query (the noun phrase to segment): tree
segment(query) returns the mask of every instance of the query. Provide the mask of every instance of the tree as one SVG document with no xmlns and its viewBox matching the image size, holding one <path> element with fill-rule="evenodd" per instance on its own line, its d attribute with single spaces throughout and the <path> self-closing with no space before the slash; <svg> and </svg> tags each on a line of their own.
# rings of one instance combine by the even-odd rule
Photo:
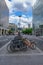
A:
<svg viewBox="0 0 43 65">
<path fill-rule="evenodd" d="M 32 28 L 27 28 L 23 30 L 22 29 L 22 33 L 27 34 L 32 34 Z"/>
<path fill-rule="evenodd" d="M 12 30 L 9 30 L 8 32 L 9 36 L 12 32 Z"/>
</svg>

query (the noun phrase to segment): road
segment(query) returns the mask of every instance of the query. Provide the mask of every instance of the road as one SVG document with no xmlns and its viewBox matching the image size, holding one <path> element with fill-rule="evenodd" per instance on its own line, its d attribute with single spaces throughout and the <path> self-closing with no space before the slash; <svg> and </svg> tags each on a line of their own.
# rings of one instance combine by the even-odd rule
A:
<svg viewBox="0 0 43 65">
<path fill-rule="evenodd" d="M 12 56 L 1 56 L 0 59 L 0 65 L 43 65 L 43 55 L 39 54 L 41 55 L 24 55 L 18 56 L 20 55 L 14 56 L 16 55 Z"/>
<path fill-rule="evenodd" d="M 26 35 L 24 35 L 22 36 L 30 40 L 35 40 L 36 43 L 37 41 L 37 47 L 42 50 L 42 51 L 42 52 L 38 52 L 40 51 L 38 49 L 32 50 L 33 49 L 29 49 L 25 52 L 22 52 L 10 53 L 7 52 L 6 47 L 8 43 L 13 37 L 14 39 L 14 36 L 8 36 L 4 38 L 3 36 L 1 39 L 0 37 L 1 41 L 3 37 L 3 40 L 5 40 L 6 42 L 6 44 L 5 42 L 3 46 L 1 46 L 0 50 L 1 48 L 0 53 L 0 65 L 43 65 L 43 55 L 43 51 L 42 48 L 43 50 L 42 46 L 43 48 L 43 46 L 40 45 L 43 45 L 43 38 L 34 36 Z M 8 39 L 8 42 L 7 42 L 6 39 Z M 3 41 L 2 41 L 2 42 L 3 42 Z"/>
<path fill-rule="evenodd" d="M 7 36 L 0 36 L 0 48 L 8 42 L 14 38 L 14 36 L 9 36 L 11 35 Z"/>
<path fill-rule="evenodd" d="M 36 46 L 43 51 L 43 37 L 39 36 L 37 37 L 33 35 L 32 36 L 30 35 L 23 35 L 23 37 L 27 38 L 29 40 L 34 40 L 36 42 Z"/>
</svg>

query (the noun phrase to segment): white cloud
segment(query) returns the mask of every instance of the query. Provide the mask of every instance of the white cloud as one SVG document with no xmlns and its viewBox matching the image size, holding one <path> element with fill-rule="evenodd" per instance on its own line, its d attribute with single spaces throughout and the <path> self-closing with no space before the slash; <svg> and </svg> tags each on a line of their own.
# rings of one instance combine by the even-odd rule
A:
<svg viewBox="0 0 43 65">
<path fill-rule="evenodd" d="M 10 2 L 7 0 L 5 0 L 9 8 L 11 8 L 11 7 L 14 3 L 18 3 L 18 2 L 22 3 L 26 2 L 30 2 L 32 6 L 35 4 L 36 0 L 12 0 L 12 2 Z M 25 4 L 25 6 L 26 6 L 26 5 Z"/>
<path fill-rule="evenodd" d="M 27 4 L 25 3 L 23 4 L 24 8 L 27 8 Z"/>
<path fill-rule="evenodd" d="M 14 9 L 18 9 L 15 7 L 13 7 L 13 5 L 19 3 L 23 3 L 22 8 L 25 7 L 24 8 L 24 11 L 28 10 L 32 5 L 33 6 L 36 0 L 12 0 L 12 2 L 10 2 L 7 0 L 5 0 L 8 6 L 10 13 L 12 14 Z M 27 26 L 27 24 L 23 22 L 26 22 L 32 24 L 32 17 L 26 18 L 25 14 L 24 16 L 23 14 L 21 18 L 22 24 L 21 22 L 22 26 Z M 13 23 L 18 24 L 19 20 L 19 17 L 14 15 L 10 15 L 9 20 L 10 23 Z M 29 5 L 29 1 L 31 4 L 31 5 L 30 7 Z M 20 9 L 22 10 L 23 10 L 23 9 Z"/>
<path fill-rule="evenodd" d="M 29 17 L 29 21 L 32 22 L 33 17 Z"/>
<path fill-rule="evenodd" d="M 7 5 L 9 9 L 10 14 L 14 13 L 13 12 L 13 10 L 21 10 L 25 12 L 28 12 L 31 6 L 33 6 L 36 1 L 37 0 L 13 0 L 10 2 L 7 0 L 5 0 Z M 21 3 L 22 3 L 22 7 L 20 4 L 19 7 L 18 9 L 17 2 L 18 4 Z M 28 4 L 31 3 L 31 5 Z M 16 4 L 16 8 L 15 6 Z"/>
<path fill-rule="evenodd" d="M 10 13 L 13 13 L 13 10 L 22 10 L 22 11 L 27 12 L 30 9 L 31 6 L 33 6 L 36 0 L 13 0 L 10 2 L 8 0 L 5 0 L 7 5 L 8 5 L 9 11 Z M 20 5 L 20 3 L 23 3 Z M 29 3 L 31 3 L 31 5 Z M 19 4 L 19 5 L 18 5 Z"/>
<path fill-rule="evenodd" d="M 17 24 L 19 20 L 18 17 L 18 16 L 11 15 L 9 18 L 9 22 L 12 23 L 13 23 Z M 18 20 L 18 21 L 17 22 L 17 20 Z"/>
<path fill-rule="evenodd" d="M 34 6 L 34 5 L 36 1 L 37 0 L 32 0 L 32 6 Z"/>
<path fill-rule="evenodd" d="M 13 8 L 12 7 L 12 4 L 11 6 L 12 2 L 10 2 L 7 0 L 5 0 L 6 3 L 9 9 Z"/>
<path fill-rule="evenodd" d="M 14 23 L 18 25 L 19 22 L 20 22 L 22 28 L 24 25 L 25 27 L 29 24 L 31 24 L 32 27 L 32 17 L 27 18 L 21 17 L 21 19 L 18 18 L 20 17 L 13 15 L 11 15 L 9 19 L 10 24 L 11 23 Z M 19 21 L 19 20 L 20 20 L 20 21 Z"/>
</svg>

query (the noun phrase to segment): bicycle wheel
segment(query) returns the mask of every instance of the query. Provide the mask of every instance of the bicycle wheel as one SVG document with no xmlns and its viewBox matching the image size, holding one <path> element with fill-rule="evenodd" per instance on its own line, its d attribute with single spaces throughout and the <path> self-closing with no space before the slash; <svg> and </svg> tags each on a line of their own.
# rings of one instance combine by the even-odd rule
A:
<svg viewBox="0 0 43 65">
<path fill-rule="evenodd" d="M 34 44 L 32 44 L 31 47 L 31 49 L 34 49 L 32 50 L 36 49 L 36 45 Z"/>
<path fill-rule="evenodd" d="M 11 48 L 11 45 L 9 43 L 7 46 L 7 50 L 10 54 L 11 53 L 13 52 Z"/>
</svg>

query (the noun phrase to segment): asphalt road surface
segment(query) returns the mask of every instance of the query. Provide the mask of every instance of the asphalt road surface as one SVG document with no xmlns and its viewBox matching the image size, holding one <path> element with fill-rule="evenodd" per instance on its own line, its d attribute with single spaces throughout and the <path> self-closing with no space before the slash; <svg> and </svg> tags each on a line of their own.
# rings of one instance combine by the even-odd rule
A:
<svg viewBox="0 0 43 65">
<path fill-rule="evenodd" d="M 16 55 L 18 56 L 0 56 L 0 65 L 43 65 L 43 55 L 20 55 L 22 56 Z"/>
<path fill-rule="evenodd" d="M 37 50 L 32 50 L 31 49 L 25 52 L 22 52 L 22 53 L 21 52 L 19 53 L 17 52 L 17 53 L 12 53 L 13 54 L 5 53 L 7 51 L 4 49 L 7 48 L 5 47 L 7 43 L 13 38 L 14 38 L 14 36 L 7 36 L 7 37 L 3 37 L 1 38 L 0 36 L 0 39 L 2 43 L 2 45 L 0 49 L 2 48 L 2 50 L 0 51 L 0 65 L 43 65 L 43 51 L 39 53 Z M 34 40 L 35 42 L 37 42 L 37 47 L 40 48 L 41 50 L 43 50 L 43 38 L 37 37 L 36 36 L 24 35 L 23 37 L 27 38 L 27 39 L 29 39 L 29 40 Z M 3 44 L 2 38 L 3 40 L 5 40 L 6 42 Z M 5 54 L 1 54 L 1 51 L 3 51 Z M 8 42 L 6 41 L 6 39 L 8 39 Z M 3 47 L 4 46 L 4 47 Z M 3 48 L 2 47 L 3 47 Z M 5 48 L 4 48 L 5 47 Z"/>
<path fill-rule="evenodd" d="M 8 35 L 10 36 L 0 36 L 0 48 L 4 45 L 15 37 L 16 36 L 10 35 L 12 36 Z"/>
<path fill-rule="evenodd" d="M 43 37 L 37 36 L 39 37 L 37 37 L 33 35 L 32 36 L 30 35 L 23 35 L 23 37 L 27 38 L 29 40 L 34 40 L 36 42 L 36 46 L 43 51 Z"/>
</svg>

